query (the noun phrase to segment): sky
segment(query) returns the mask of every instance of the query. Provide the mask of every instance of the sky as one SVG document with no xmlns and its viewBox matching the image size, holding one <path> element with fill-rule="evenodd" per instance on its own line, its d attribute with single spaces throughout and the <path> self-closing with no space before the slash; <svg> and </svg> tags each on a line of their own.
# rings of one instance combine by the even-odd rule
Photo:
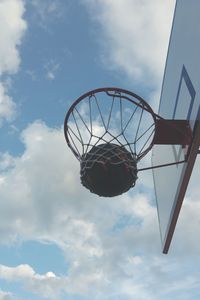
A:
<svg viewBox="0 0 200 300">
<path fill-rule="evenodd" d="M 197 238 L 200 223 L 199 212 L 200 207 L 198 179 L 198 160 L 181 213 L 172 244 L 168 255 L 162 254 L 155 196 L 151 171 L 142 173 L 135 188 L 120 196 L 111 198 L 101 198 L 92 194 L 80 184 L 79 164 L 65 143 L 63 131 L 63 124 L 66 112 L 74 100 L 82 94 L 95 88 L 107 86 L 116 86 L 130 90 L 142 96 L 157 112 L 175 4 L 174 0 L 150 0 L 0 0 L 0 198 L 0 300 L 62 300 L 66 299 L 75 300 L 150 300 L 171 299 L 180 300 L 199 299 L 200 293 L 200 245 Z"/>
</svg>

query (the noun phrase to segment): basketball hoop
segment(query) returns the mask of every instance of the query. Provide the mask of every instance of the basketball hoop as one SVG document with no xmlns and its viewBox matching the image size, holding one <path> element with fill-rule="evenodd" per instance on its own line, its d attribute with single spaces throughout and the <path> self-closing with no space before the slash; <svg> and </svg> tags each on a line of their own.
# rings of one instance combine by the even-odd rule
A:
<svg viewBox="0 0 200 300">
<path fill-rule="evenodd" d="M 138 163 L 152 148 L 155 143 L 165 143 L 162 133 L 167 132 L 166 128 L 173 128 L 173 134 L 168 135 L 167 143 L 172 142 L 172 136 L 174 137 L 175 143 L 179 137 L 178 143 L 189 144 L 188 133 L 185 135 L 185 127 L 188 128 L 188 124 L 181 124 L 181 126 L 174 123 L 173 124 L 155 114 L 149 104 L 139 96 L 129 91 L 118 88 L 100 88 L 91 91 L 81 96 L 75 101 L 67 112 L 64 124 L 64 132 L 67 144 L 80 163 L 80 172 L 82 184 L 92 192 L 101 196 L 108 196 L 110 197 L 122 194 L 135 185 L 138 171 L 145 170 L 136 168 Z"/>
</svg>

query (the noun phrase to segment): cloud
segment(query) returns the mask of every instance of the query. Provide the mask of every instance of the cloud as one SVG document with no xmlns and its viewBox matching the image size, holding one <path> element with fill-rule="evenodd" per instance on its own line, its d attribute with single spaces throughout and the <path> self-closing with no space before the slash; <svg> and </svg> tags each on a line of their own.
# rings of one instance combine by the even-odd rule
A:
<svg viewBox="0 0 200 300">
<path fill-rule="evenodd" d="M 68 295 L 80 295 L 91 298 L 106 299 L 114 297 L 121 297 L 143 299 L 169 299 L 175 291 L 188 295 L 200 288 L 197 282 L 198 274 L 198 264 L 194 265 L 192 279 L 187 279 L 187 271 L 192 259 L 200 250 L 195 236 L 191 234 L 191 230 L 198 232 L 198 220 L 199 202 L 192 199 L 190 204 L 185 203 L 187 212 L 184 213 L 179 227 L 179 237 L 174 239 L 172 250 L 167 257 L 161 254 L 156 209 L 152 204 L 150 189 L 146 191 L 139 178 L 136 188 L 119 197 L 111 198 L 96 197 L 81 186 L 79 178 L 79 164 L 66 146 L 61 128 L 50 128 L 44 122 L 36 121 L 28 126 L 21 134 L 21 140 L 24 145 L 24 153 L 17 157 L 1 155 L 0 192 L 1 196 L 0 209 L 1 213 L 0 224 L 1 243 L 13 243 L 26 240 L 47 241 L 55 244 L 62 250 L 68 265 L 66 275 L 60 277 L 50 271 L 43 275 L 37 274 L 31 266 L 25 265 L 14 267 L 0 266 L 0 276 L 10 282 L 17 281 L 30 291 L 34 291 L 50 299 L 59 299 L 59 295 L 63 291 Z M 183 284 L 187 280 L 187 289 Z M 188 236 L 190 242 L 187 246 Z M 161 288 L 157 290 L 158 283 Z"/>
<path fill-rule="evenodd" d="M 0 52 L 0 75 L 7 73 L 12 74 L 17 72 L 20 64 L 19 46 L 21 45 L 22 39 L 27 27 L 27 25 L 23 17 L 25 10 L 23 1 L 19 0 L 2 0 L 0 3 L 0 45 L 1 43 Z"/>
<path fill-rule="evenodd" d="M 20 280 L 22 278 L 30 278 L 34 275 L 34 271 L 33 270 L 30 266 L 26 265 L 21 265 L 15 268 L 9 267 L 8 267 L 1 265 L 0 268 L 0 274 L 1 278 L 3 278 L 7 280 L 12 280 L 16 278 L 18 280 Z"/>
<path fill-rule="evenodd" d="M 104 231 L 110 230 L 114 236 L 125 231 L 125 238 L 128 240 L 131 229 L 135 229 L 133 219 L 143 224 L 136 235 L 136 240 L 140 232 L 145 231 L 146 226 L 154 220 L 155 216 L 155 208 L 152 208 L 148 199 L 143 195 L 118 197 L 117 200 L 113 199 L 100 198 L 89 193 L 86 189 L 81 186 L 79 176 L 79 164 L 66 146 L 62 130 L 49 128 L 42 121 L 36 121 L 25 129 L 22 133 L 21 138 L 25 148 L 24 153 L 19 157 L 13 157 L 7 154 L 1 154 L 1 179 L 0 192 L 4 200 L 2 204 L 2 218 L 0 223 L 2 242 L 11 242 L 18 238 L 23 239 L 45 239 L 55 242 L 67 252 L 71 249 L 71 259 L 76 261 L 76 269 L 80 262 L 78 258 L 89 257 L 94 257 L 101 258 L 104 253 L 102 242 Z M 124 214 L 125 216 L 121 224 L 121 219 Z M 108 238 L 105 243 L 110 243 Z M 138 247 L 143 247 L 139 242 Z M 156 234 L 153 229 L 152 234 Z M 12 215 L 12 222 L 10 218 Z"/>
<path fill-rule="evenodd" d="M 19 265 L 15 267 L 8 267 L 0 264 L 0 278 L 5 280 L 9 282 L 17 282 L 21 283 L 24 287 L 35 294 L 37 294 L 41 297 L 52 299 L 58 299 L 61 289 L 65 289 L 66 280 L 55 276 L 55 274 L 51 272 L 47 272 L 47 273 L 42 275 L 37 273 L 28 265 Z M 11 294 L 7 293 L 2 294 L 3 299 L 13 299 Z"/>
<path fill-rule="evenodd" d="M 15 300 L 13 299 L 17 300 L 17 298 L 12 293 L 3 291 L 0 290 L 0 300 Z"/>
<path fill-rule="evenodd" d="M 109 0 L 88 0 L 83 2 L 87 7 L 90 13 L 93 22 L 100 24 L 99 41 L 102 47 L 102 60 L 106 68 L 123 73 L 129 77 L 133 81 L 145 84 L 151 87 L 160 86 L 165 62 L 169 37 L 170 32 L 175 1 L 173 0 L 167 2 L 157 0 L 151 1 L 125 0 L 119 0 L 115 1 Z"/>
<path fill-rule="evenodd" d="M 200 246 L 196 237 L 192 232 L 198 232 L 199 226 L 199 203 L 197 199 L 199 192 L 198 181 L 191 184 L 191 192 L 185 202 L 183 211 L 181 215 L 176 237 L 173 242 L 172 249 L 167 257 L 162 255 L 159 238 L 156 210 L 152 197 L 152 189 L 149 184 L 149 177 L 142 174 L 135 189 L 122 196 L 114 198 L 100 198 L 90 193 L 80 185 L 79 170 L 79 165 L 65 144 L 62 128 L 51 128 L 41 121 L 35 121 L 26 128 L 21 134 L 21 141 L 24 146 L 24 152 L 19 156 L 12 156 L 7 153 L 0 153 L 0 193 L 1 197 L 0 206 L 1 215 L 0 226 L 1 244 L 13 244 L 17 241 L 33 240 L 54 243 L 61 248 L 68 264 L 68 269 L 65 276 L 59 277 L 50 270 L 45 274 L 39 274 L 28 264 L 11 267 L 0 265 L 0 277 L 8 282 L 21 284 L 26 289 L 48 299 L 58 299 L 63 291 L 68 295 L 80 295 L 86 298 L 104 299 L 117 298 L 146 300 L 171 299 L 177 293 L 177 299 L 188 299 L 199 292 L 199 270 L 198 257 Z M 148 79 L 152 75 L 153 83 L 157 84 L 163 67 L 161 57 L 157 64 L 151 56 L 155 52 L 153 46 L 161 43 L 163 38 L 162 33 L 168 36 L 168 30 L 163 33 L 161 18 L 152 4 L 164 7 L 164 2 L 143 2 L 143 10 L 139 11 L 139 1 L 126 1 L 128 6 L 123 6 L 121 1 L 102 1 L 89 1 L 95 13 L 93 17 L 98 18 L 94 10 L 99 9 L 99 17 L 97 21 L 101 23 L 108 45 L 104 45 L 104 61 L 108 63 L 110 68 L 120 70 L 139 81 Z M 156 28 L 159 24 L 160 33 L 153 35 L 153 43 L 149 37 L 146 46 L 146 33 L 152 34 Z M 10 299 L 15 298 L 12 294 L 0 291 L 0 299 Z M 4 69 L 4 72 L 15 72 L 19 66 L 19 61 L 16 68 Z M 124 49 L 123 45 L 133 38 L 134 43 Z M 6 99 L 7 91 L 2 84 L 2 96 Z M 188 270 L 192 270 L 192 276 L 188 277 Z M 7 119 L 12 118 L 12 114 L 7 114 Z M 166 19 L 169 12 L 166 7 Z M 113 53 L 112 58 L 109 48 Z M 130 14 L 131 8 L 134 14 Z M 145 19 L 147 23 L 144 29 Z M 142 38 L 138 36 L 140 31 Z M 148 189 L 144 186 L 148 183 Z M 12 1 L 18 3 L 23 1 Z M 138 16 L 142 17 L 141 21 Z M 156 52 L 159 57 L 160 53 Z"/>
<path fill-rule="evenodd" d="M 44 1 L 36 0 L 31 0 L 29 4 L 31 4 L 32 8 L 34 8 L 35 16 L 33 17 L 37 18 L 37 23 L 44 29 L 48 31 L 49 31 L 47 24 L 53 20 L 55 20 L 59 19 L 63 16 L 63 12 L 64 6 L 63 6 L 61 1 L 59 0 L 53 0 L 55 1 L 47 0 L 42 0 Z"/>
<path fill-rule="evenodd" d="M 54 60 L 50 60 L 46 65 L 45 63 L 45 68 L 44 66 L 46 73 L 46 78 L 51 81 L 52 79 L 53 81 L 56 77 L 56 74 L 58 71 L 60 67 L 60 64 L 58 63 Z"/>
<path fill-rule="evenodd" d="M 16 105 L 13 100 L 7 93 L 7 89 L 5 85 L 0 82 L 0 127 L 5 119 L 7 121 L 12 121 L 16 114 Z"/>
<path fill-rule="evenodd" d="M 25 11 L 24 2 L 20 0 L 2 0 L 0 3 L 0 80 L 2 75 L 7 76 L 16 73 L 19 69 L 21 58 L 20 60 L 19 48 L 22 42 L 23 37 L 27 27 L 27 24 L 23 18 L 23 15 Z M 3 121 L 12 121 L 15 116 L 16 110 L 16 106 L 13 100 L 9 95 L 9 88 L 6 84 L 1 81 L 0 84 L 0 125 L 2 125 Z"/>
</svg>

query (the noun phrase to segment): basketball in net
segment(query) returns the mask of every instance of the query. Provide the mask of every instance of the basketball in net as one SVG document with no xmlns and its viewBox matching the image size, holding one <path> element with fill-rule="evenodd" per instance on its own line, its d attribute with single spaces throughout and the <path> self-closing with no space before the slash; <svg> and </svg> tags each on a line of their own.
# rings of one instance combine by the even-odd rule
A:
<svg viewBox="0 0 200 300">
<path fill-rule="evenodd" d="M 80 177 L 82 185 L 94 193 L 100 196 L 109 197 L 120 195 L 128 190 L 136 184 L 138 170 L 137 163 L 152 149 L 155 127 L 156 117 L 151 108 L 142 98 L 132 92 L 117 88 L 101 88 L 89 92 L 79 97 L 72 105 L 67 112 L 64 124 L 64 130 L 66 141 L 73 153 L 80 163 Z"/>
<path fill-rule="evenodd" d="M 127 191 L 134 186 L 137 178 L 137 173 L 136 158 L 122 146 L 117 145 L 108 143 L 105 143 L 94 147 L 82 158 L 81 169 L 81 183 L 91 192 L 101 196 L 107 197 L 111 197 L 119 195 Z"/>
</svg>

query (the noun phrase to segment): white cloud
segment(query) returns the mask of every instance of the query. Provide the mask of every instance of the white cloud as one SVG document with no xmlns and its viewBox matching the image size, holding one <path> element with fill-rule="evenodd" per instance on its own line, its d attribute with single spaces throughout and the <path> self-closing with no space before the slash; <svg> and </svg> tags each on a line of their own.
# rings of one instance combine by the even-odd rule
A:
<svg viewBox="0 0 200 300">
<path fill-rule="evenodd" d="M 3 278 L 7 280 L 12 280 L 16 278 L 18 280 L 22 279 L 23 278 L 29 278 L 33 277 L 34 273 L 35 273 L 31 267 L 27 265 L 19 265 L 18 267 L 14 268 L 1 265 L 0 266 L 0 274 L 1 278 Z"/>
<path fill-rule="evenodd" d="M 132 82 L 136 81 L 152 87 L 159 86 L 162 78 L 166 55 L 175 1 L 174 0 L 166 1 L 152 0 L 154 1 L 126 0 L 118 0 L 114 1 L 110 0 L 87 0 L 82 2 L 86 4 L 91 14 L 93 21 L 97 22 L 101 25 L 100 42 L 103 47 L 103 51 L 102 58 L 107 68 L 116 71 L 121 71 L 128 75 Z"/>
<path fill-rule="evenodd" d="M 151 193 L 146 192 L 141 179 L 138 180 L 136 188 L 123 196 L 112 198 L 100 198 L 92 195 L 80 185 L 79 174 L 79 165 L 65 144 L 62 129 L 49 128 L 45 123 L 38 121 L 30 125 L 22 132 L 21 139 L 24 145 L 24 153 L 17 158 L 3 152 L 0 156 L 0 193 L 1 197 L 0 206 L 1 215 L 0 222 L 1 243 L 13 243 L 17 240 L 44 240 L 55 243 L 62 249 L 69 266 L 66 276 L 59 277 L 50 270 L 45 275 L 38 274 L 30 265 L 21 265 L 14 267 L 0 265 L 0 277 L 9 282 L 17 282 L 30 291 L 49 299 L 59 299 L 59 295 L 63 290 L 67 294 L 78 294 L 90 298 L 101 299 L 120 298 L 145 300 L 172 299 L 175 292 L 179 293 L 178 299 L 192 299 L 192 293 L 199 292 L 199 267 L 198 258 L 200 246 L 196 237 L 199 227 L 199 202 L 197 198 L 199 191 L 198 182 L 193 184 L 194 190 L 189 195 L 181 215 L 176 237 L 173 242 L 172 249 L 167 257 L 161 254 L 156 209 L 152 204 Z M 127 6 L 122 5 L 122 1 L 88 1 L 99 10 L 99 20 L 102 24 L 109 48 L 105 49 L 106 61 L 110 63 L 111 68 L 121 69 L 138 80 L 144 80 L 152 76 L 154 82 L 158 82 L 163 66 L 161 48 L 155 50 L 155 45 L 161 45 L 163 39 L 168 35 L 169 23 L 171 17 L 172 3 L 169 9 L 164 2 L 149 1 L 143 2 L 143 10 L 138 9 L 140 1 L 126 1 Z M 3 72 L 15 72 L 19 66 L 18 60 L 15 64 L 3 69 Z M 14 298 L 12 294 L 0 291 L 0 299 L 6 300 Z M 162 22 L 164 13 L 159 15 L 157 11 L 163 11 L 166 7 L 166 26 Z M 187 272 L 188 268 L 192 268 L 192 276 L 188 277 Z M 158 57 L 158 63 L 152 56 L 156 50 Z M 154 35 L 157 24 L 160 24 L 158 33 Z M 6 98 L 6 91 L 2 89 L 3 98 Z M 7 2 L 23 3 L 15 0 Z M 145 176 L 145 185 L 149 179 Z M 124 48 L 125 43 L 131 47 Z M 109 49 L 113 52 L 112 58 Z M 149 37 L 154 37 L 152 42 Z M 132 40 L 132 44 L 126 42 Z M 52 6 L 50 10 L 55 11 Z M 12 117 L 7 113 L 8 118 Z"/>
<path fill-rule="evenodd" d="M 15 116 L 16 112 L 16 105 L 12 99 L 7 93 L 7 90 L 5 85 L 3 85 L 0 81 L 0 127 L 3 121 L 3 120 L 12 121 Z"/>
<path fill-rule="evenodd" d="M 23 36 L 27 27 L 27 24 L 23 18 L 24 10 L 25 12 L 24 6 L 24 2 L 20 0 L 1 0 L 0 5 L 0 45 L 1 43 L 0 50 L 0 75 L 4 73 L 17 73 L 20 63 L 19 47 L 21 44 Z"/>
<path fill-rule="evenodd" d="M 35 13 L 35 18 L 37 19 L 37 23 L 44 29 L 48 31 L 49 31 L 47 24 L 53 20 L 55 20 L 59 19 L 63 16 L 64 12 L 64 6 L 63 6 L 61 1 L 59 0 L 53 0 L 55 1 L 47 0 L 42 0 L 44 1 L 38 0 L 31 0 L 30 3 L 34 9 Z"/>
<path fill-rule="evenodd" d="M 19 265 L 15 267 L 8 267 L 0 264 L 0 278 L 6 280 L 10 282 L 17 282 L 21 283 L 24 287 L 33 293 L 45 298 L 52 299 L 59 299 L 59 293 L 65 289 L 66 280 L 56 276 L 51 272 L 42 275 L 37 273 L 28 265 Z M 2 294 L 3 300 L 14 299 L 10 297 L 13 295 L 6 293 Z"/>
<path fill-rule="evenodd" d="M 44 68 L 46 72 L 46 78 L 49 80 L 54 80 L 56 76 L 56 74 L 58 71 L 60 67 L 60 64 L 58 63 L 54 60 L 50 60 L 44 67 Z"/>
<path fill-rule="evenodd" d="M 12 293 L 3 291 L 0 290 L 0 300 L 15 300 L 13 299 L 17 300 L 17 298 Z"/>
<path fill-rule="evenodd" d="M 199 288 L 197 281 L 198 273 L 198 266 L 194 266 L 192 280 L 187 280 L 186 269 L 191 265 L 191 260 L 199 251 L 199 244 L 195 236 L 191 234 L 191 230 L 198 232 L 198 220 L 199 202 L 195 200 L 196 206 L 192 201 L 182 219 L 178 230 L 179 238 L 175 239 L 172 250 L 167 257 L 161 254 L 156 209 L 151 203 L 151 197 L 146 193 L 139 180 L 135 189 L 123 196 L 112 198 L 101 198 L 91 194 L 79 184 L 79 165 L 65 144 L 62 130 L 47 127 L 43 122 L 37 121 L 27 127 L 23 132 L 21 137 L 25 148 L 24 153 L 18 157 L 1 157 L 7 161 L 1 174 L 0 189 L 1 198 L 0 207 L 1 214 L 0 225 L 1 243 L 13 243 L 17 240 L 45 240 L 56 244 L 62 249 L 69 266 L 66 276 L 59 277 L 50 270 L 44 275 L 37 274 L 29 265 L 21 265 L 13 268 L 5 266 L 0 266 L 0 273 L 1 277 L 11 282 L 18 280 L 30 291 L 34 291 L 50 299 L 59 299 L 59 295 L 62 290 L 67 294 L 77 294 L 100 299 L 107 299 L 114 296 L 130 299 L 134 296 L 138 299 L 169 299 L 174 294 L 174 289 L 181 293 L 184 287 L 181 282 L 187 281 L 187 288 L 183 290 L 188 296 L 195 285 L 195 290 Z M 190 245 L 186 245 L 189 237 Z M 160 290 L 156 291 L 159 284 Z M 174 288 L 170 290 L 173 284 Z"/>
<path fill-rule="evenodd" d="M 22 42 L 22 38 L 26 30 L 27 25 L 23 17 L 24 11 L 25 13 L 24 2 L 21 0 L 1 0 L 0 3 L 0 80 L 2 75 L 8 75 L 16 73 L 19 69 L 20 61 L 19 47 Z M 12 99 L 9 95 L 9 87 L 4 83 L 0 81 L 0 126 L 4 120 L 8 121 L 12 121 L 15 115 L 16 110 L 16 106 Z"/>
<path fill-rule="evenodd" d="M 12 156 L 8 153 L 7 152 L 3 153 L 0 152 L 0 168 L 1 172 L 3 170 L 5 170 L 13 166 L 15 160 L 14 160 Z"/>
</svg>

